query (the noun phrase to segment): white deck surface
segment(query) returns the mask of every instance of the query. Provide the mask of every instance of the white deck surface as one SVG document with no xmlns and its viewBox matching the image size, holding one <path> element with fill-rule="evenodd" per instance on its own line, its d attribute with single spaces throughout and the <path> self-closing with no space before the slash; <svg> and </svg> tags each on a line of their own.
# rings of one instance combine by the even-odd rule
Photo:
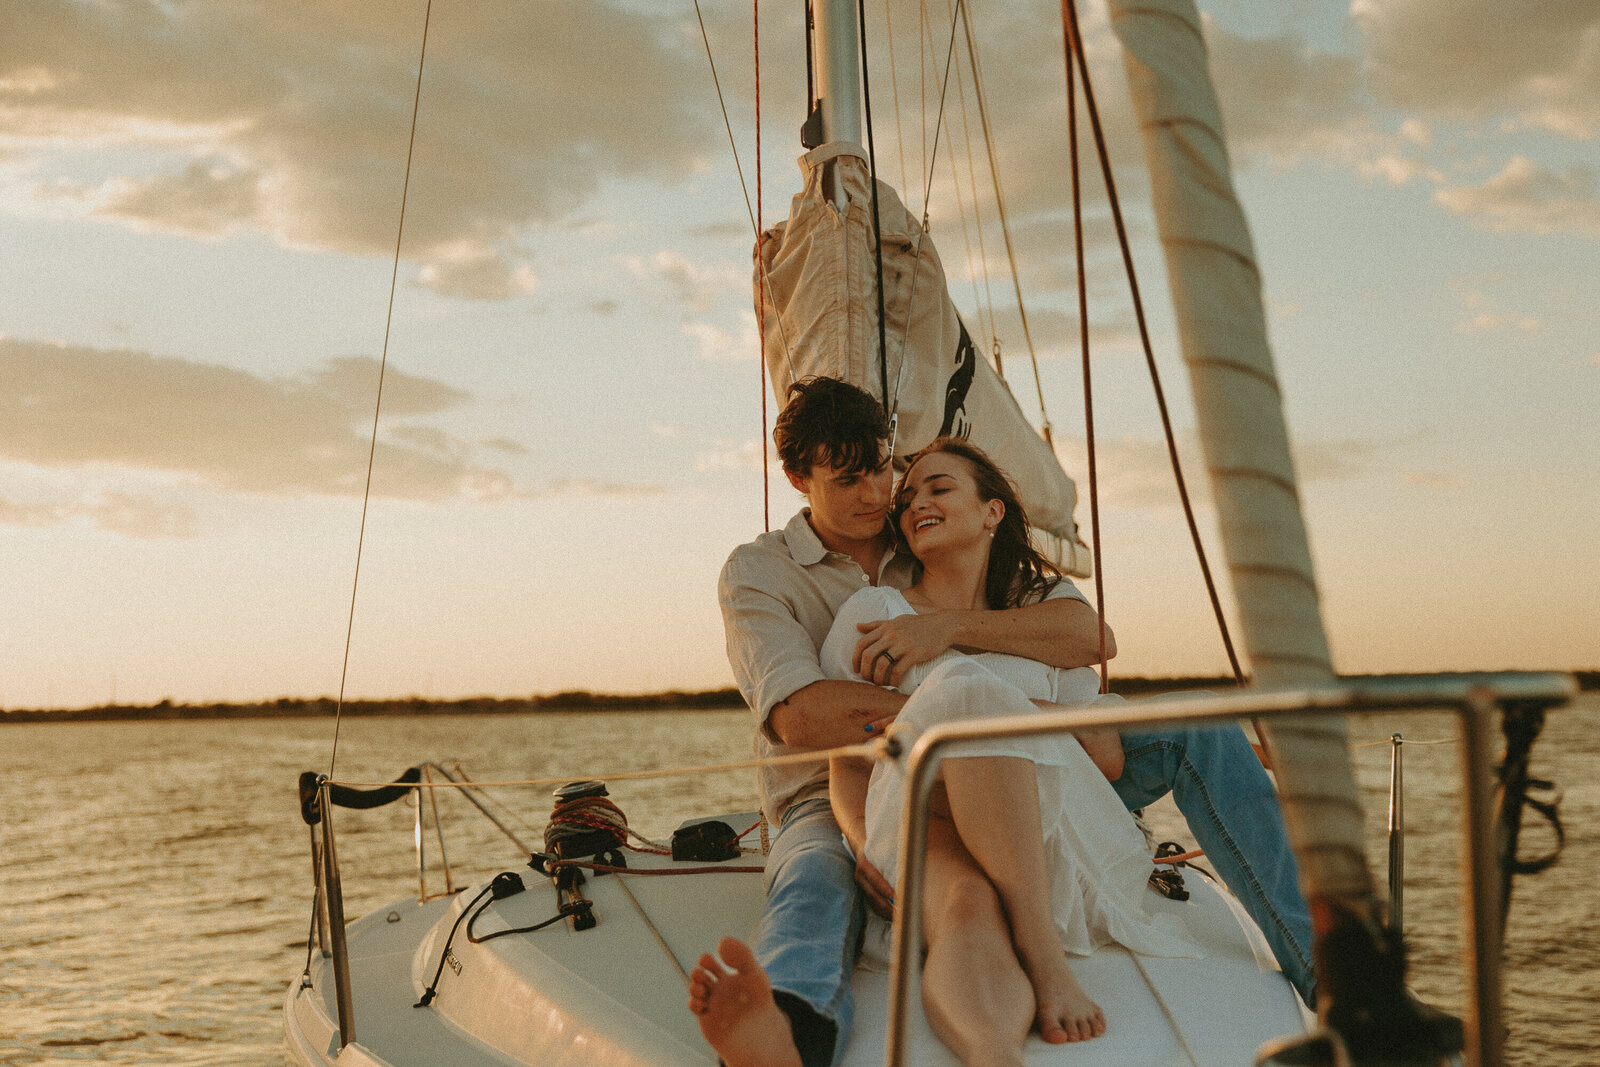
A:
<svg viewBox="0 0 1600 1067">
<path fill-rule="evenodd" d="M 761 912 L 762 876 L 730 872 L 678 877 L 620 876 L 640 907 L 634 907 L 617 876 L 591 877 L 584 887 L 600 921 L 594 929 L 575 933 L 567 921 L 541 931 L 469 944 L 463 924 L 450 948 L 457 967 L 447 965 L 431 1007 L 412 1007 L 435 970 L 450 924 L 477 888 L 448 901 L 398 903 L 349 925 L 358 1044 L 336 1059 L 342 1065 L 493 1067 L 515 1064 L 567 1067 L 710 1065 L 716 1062 L 688 1011 L 683 974 L 726 933 L 749 939 Z M 1206 950 L 1204 959 L 1138 959 L 1115 947 L 1073 962 L 1075 973 L 1108 1016 L 1109 1032 L 1101 1039 L 1057 1047 L 1030 1038 L 1028 1063 L 1083 1067 L 1241 1067 L 1264 1040 L 1305 1029 L 1305 1013 L 1256 932 L 1233 901 L 1190 870 L 1191 901 L 1179 904 L 1150 893 L 1149 907 L 1179 915 Z M 291 987 L 286 1002 L 286 1040 L 296 1063 L 329 1064 L 336 1045 L 331 967 L 319 958 L 310 992 Z M 862 969 L 855 972 L 856 1024 L 844 1057 L 849 1067 L 882 1064 L 887 1011 L 887 972 Z M 532 871 L 523 871 L 528 890 L 491 906 L 477 923 L 476 934 L 535 923 L 556 912 L 554 887 Z M 934 1067 L 956 1064 L 913 1006 L 912 1063 Z M 671 866 L 669 859 L 628 854 L 631 868 Z M 757 856 L 727 862 L 729 866 L 761 862 Z"/>
</svg>

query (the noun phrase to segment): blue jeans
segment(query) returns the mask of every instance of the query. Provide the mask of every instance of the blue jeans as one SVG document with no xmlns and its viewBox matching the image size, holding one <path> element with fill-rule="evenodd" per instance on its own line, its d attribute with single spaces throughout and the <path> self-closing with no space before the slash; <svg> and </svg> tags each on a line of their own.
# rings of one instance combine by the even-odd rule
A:
<svg viewBox="0 0 1600 1067">
<path fill-rule="evenodd" d="M 853 1008 L 850 980 L 858 952 L 865 911 L 862 896 L 854 881 L 855 861 L 846 847 L 826 796 L 794 804 L 785 812 L 766 861 L 767 905 L 752 949 L 767 974 L 780 1007 L 789 1015 L 797 1048 L 806 1067 L 827 1067 L 837 1061 L 851 1027 Z"/>
<path fill-rule="evenodd" d="M 1129 810 L 1142 808 L 1170 792 L 1210 864 L 1262 931 L 1282 970 L 1308 1005 L 1315 1005 L 1311 951 L 1312 937 L 1307 904 L 1299 887 L 1297 867 L 1286 836 L 1275 789 L 1241 729 L 1232 725 L 1177 727 L 1151 732 L 1123 732 L 1122 739 L 1126 763 L 1114 787 Z"/>
</svg>

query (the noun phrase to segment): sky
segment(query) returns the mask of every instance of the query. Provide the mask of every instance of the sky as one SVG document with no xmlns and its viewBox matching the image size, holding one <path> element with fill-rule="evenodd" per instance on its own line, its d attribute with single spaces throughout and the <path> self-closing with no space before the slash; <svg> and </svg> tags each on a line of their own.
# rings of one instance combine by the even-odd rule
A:
<svg viewBox="0 0 1600 1067">
<path fill-rule="evenodd" d="M 750 285 L 751 214 L 771 226 L 797 191 L 806 66 L 796 3 L 760 5 L 760 152 L 751 5 L 717 0 L 691 0 L 434 0 L 417 96 L 426 1 L 12 0 L 0 7 L 0 708 L 265 700 L 296 696 L 419 697 L 709 689 L 729 685 L 715 578 L 731 547 L 787 520 L 802 500 L 762 463 L 774 404 L 762 381 Z M 1336 668 L 1346 673 L 1600 666 L 1600 486 L 1600 159 L 1600 8 L 1587 0 L 1509 6 L 1481 0 L 1200 0 L 1237 183 L 1265 276 L 1265 301 Z M 1051 420 L 1060 456 L 1087 493 L 1058 4 L 1044 0 L 973 0 L 973 27 L 1034 350 L 1024 347 L 968 74 L 952 88 L 926 182 L 949 26 L 947 4 L 871 0 L 866 21 L 878 172 L 929 218 L 959 308 L 986 351 L 999 335 L 1008 381 L 1027 415 Z M 1121 674 L 1227 673 L 1166 461 L 1102 188 L 1085 179 L 1104 589 Z M 1119 52 L 1102 5 L 1082 4 L 1085 37 L 1160 367 L 1209 552 L 1221 564 Z M 381 358 L 386 359 L 373 474 L 366 493 Z"/>
</svg>

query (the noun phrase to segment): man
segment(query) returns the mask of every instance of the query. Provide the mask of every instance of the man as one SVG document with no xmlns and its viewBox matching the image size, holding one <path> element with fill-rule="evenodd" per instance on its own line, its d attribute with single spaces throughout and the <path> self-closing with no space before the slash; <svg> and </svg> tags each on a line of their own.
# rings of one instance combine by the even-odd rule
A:
<svg viewBox="0 0 1600 1067">
<path fill-rule="evenodd" d="M 764 757 L 855 743 L 884 729 L 906 698 L 879 685 L 825 679 L 817 656 L 839 606 L 865 584 L 909 585 L 913 560 L 896 550 L 887 523 L 893 483 L 883 409 L 870 395 L 838 379 L 815 378 L 795 383 L 773 433 L 786 476 L 809 504 L 785 526 L 733 551 L 718 582 L 730 660 L 741 692 L 757 717 L 756 752 Z M 718 948 L 732 975 L 705 956 L 691 984 L 691 1002 L 708 1040 L 730 1067 L 764 1064 L 831 1065 L 843 1049 L 851 1023 L 850 980 L 863 916 L 859 888 L 881 914 L 892 909 L 892 890 L 870 863 L 850 857 L 828 803 L 826 762 L 762 768 L 762 797 L 765 816 L 778 827 L 767 863 L 767 907 L 752 950 L 730 939 Z M 1141 807 L 1172 790 L 1200 845 L 1264 930 L 1302 996 L 1310 997 L 1309 923 L 1271 785 L 1240 730 L 1233 728 L 1123 735 L 1129 764 L 1116 786 L 1128 807 Z M 1005 611 L 953 611 L 904 616 L 866 627 L 856 655 L 858 672 L 883 685 L 894 684 L 908 669 L 953 647 L 1005 652 L 1070 669 L 1099 661 L 1099 617 L 1068 581 L 1057 596 L 1029 607 Z M 1107 656 L 1115 654 L 1114 638 L 1107 632 Z"/>
</svg>

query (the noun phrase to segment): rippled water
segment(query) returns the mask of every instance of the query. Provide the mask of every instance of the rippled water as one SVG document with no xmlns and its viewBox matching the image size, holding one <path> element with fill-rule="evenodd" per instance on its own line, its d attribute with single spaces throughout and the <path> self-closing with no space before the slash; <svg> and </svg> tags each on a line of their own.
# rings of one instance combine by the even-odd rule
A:
<svg viewBox="0 0 1600 1067">
<path fill-rule="evenodd" d="M 0 861 L 0 1065 L 157 1063 L 264 1067 L 283 1063 L 279 1012 L 287 984 L 303 965 L 310 901 L 307 832 L 296 811 L 295 780 L 300 770 L 327 770 L 332 726 L 326 722 L 264 720 L 243 722 L 12 725 L 0 729 L 12 773 L 0 781 L 5 827 Z M 1512 1062 L 1531 1065 L 1592 1063 L 1600 1046 L 1600 1026 L 1591 1007 L 1600 995 L 1600 911 L 1588 880 L 1600 867 L 1600 785 L 1593 779 L 1600 739 L 1600 694 L 1554 715 L 1536 754 L 1535 770 L 1565 787 L 1569 846 L 1560 868 L 1517 885 L 1507 944 Z M 586 776 L 596 772 L 688 766 L 746 758 L 749 728 L 743 711 L 346 720 L 342 730 L 336 776 L 349 780 L 388 779 L 417 758 L 458 759 L 479 779 Z M 1459 872 L 1455 744 L 1407 746 L 1407 925 L 1414 949 L 1413 985 L 1447 1008 L 1461 999 L 1456 947 Z M 348 911 L 354 916 L 416 889 L 406 805 L 340 816 L 340 846 Z M 664 833 L 688 814 L 753 808 L 753 772 L 739 771 L 698 778 L 615 783 L 612 794 L 645 834 Z M 457 871 L 475 879 L 520 863 L 516 847 L 454 797 L 443 797 L 445 819 L 459 827 L 446 841 Z M 1381 857 L 1389 747 L 1357 751 L 1374 838 L 1373 857 Z M 1396 729 L 1412 741 L 1450 738 L 1454 725 L 1442 716 L 1413 716 L 1397 721 L 1355 723 L 1354 739 L 1385 738 Z M 518 836 L 536 842 L 549 798 L 504 790 Z M 1182 827 L 1170 810 L 1157 816 L 1160 828 Z"/>
</svg>

